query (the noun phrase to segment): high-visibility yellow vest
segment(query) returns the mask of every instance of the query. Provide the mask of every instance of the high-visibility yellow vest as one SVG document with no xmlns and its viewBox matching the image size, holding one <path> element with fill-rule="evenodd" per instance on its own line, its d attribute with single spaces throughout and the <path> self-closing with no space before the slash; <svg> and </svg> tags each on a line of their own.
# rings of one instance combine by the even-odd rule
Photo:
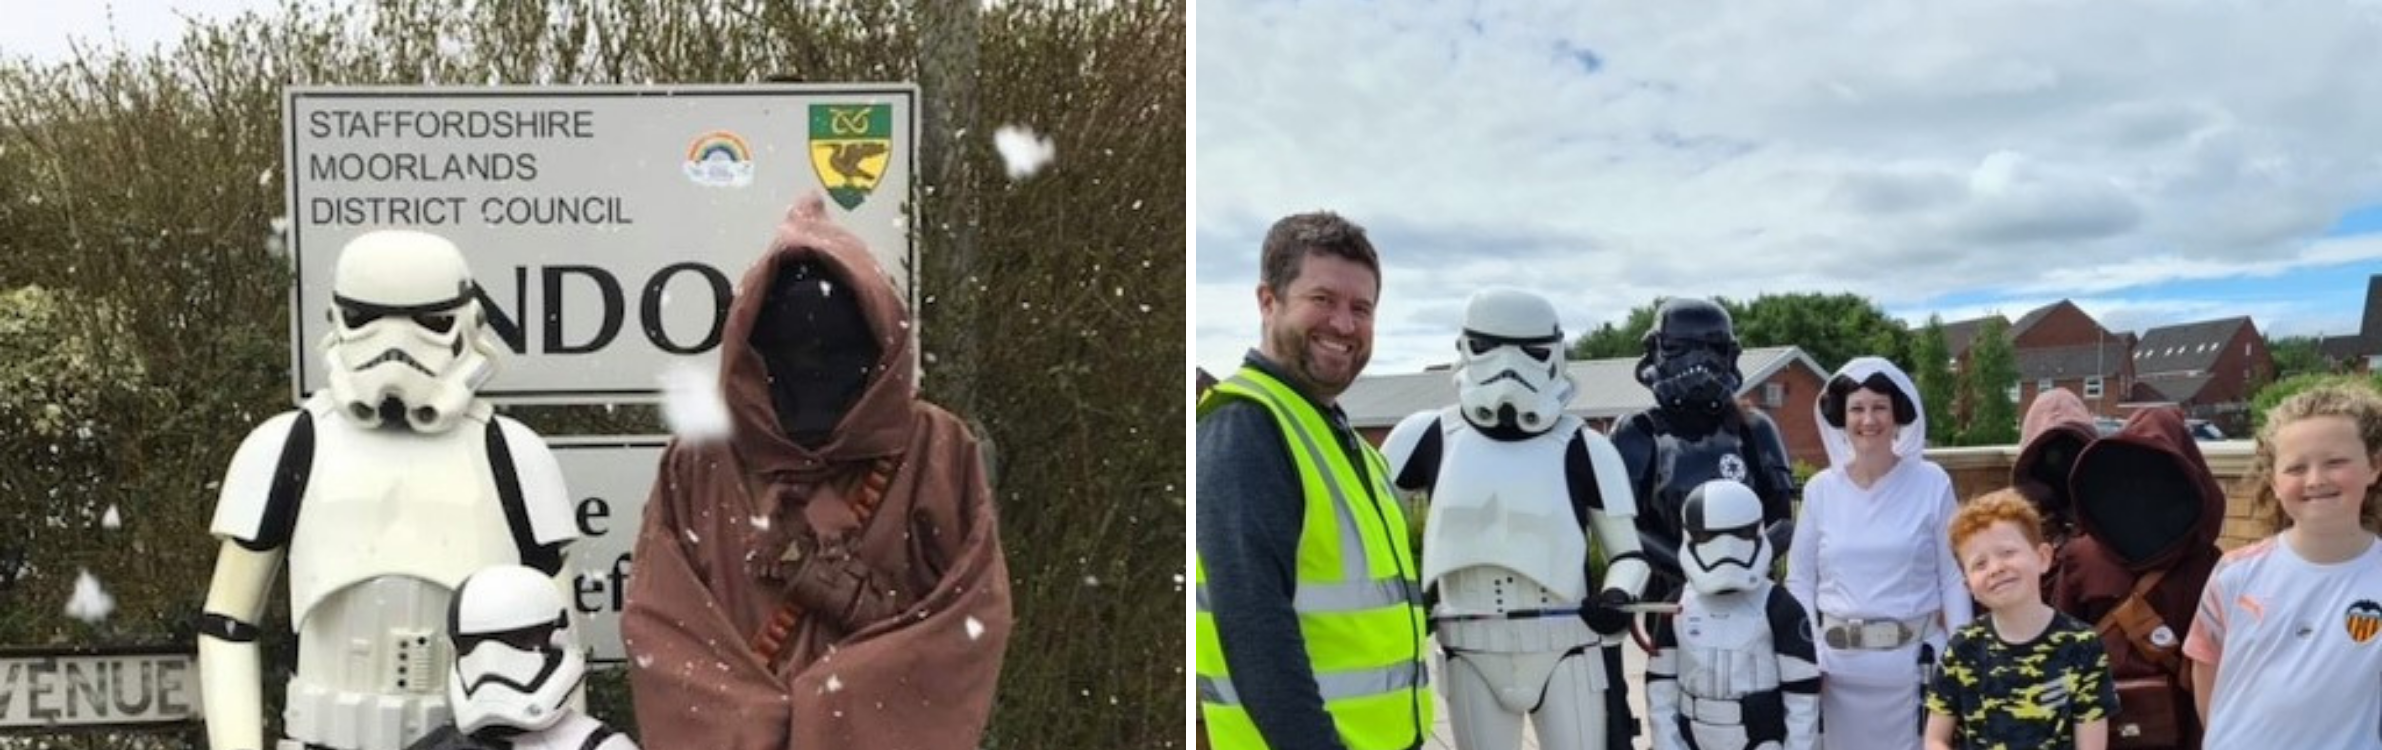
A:
<svg viewBox="0 0 2382 750">
<path fill-rule="evenodd" d="M 1425 614 L 1405 521 L 1388 483 L 1386 460 L 1369 445 L 1357 441 L 1367 469 L 1360 471 L 1340 448 L 1323 414 L 1298 392 L 1256 368 L 1245 367 L 1201 399 L 1202 414 L 1229 399 L 1247 399 L 1265 407 L 1280 427 L 1304 489 L 1304 518 L 1296 556 L 1296 585 L 1292 603 L 1323 704 L 1349 750 L 1393 750 L 1417 746 L 1432 725 L 1432 705 L 1424 664 Z M 1233 685 L 1215 629 L 1203 564 L 1195 564 L 1197 690 L 1209 741 L 1216 750 L 1267 749 Z M 1243 499 L 1218 497 L 1204 502 L 1239 502 Z"/>
</svg>

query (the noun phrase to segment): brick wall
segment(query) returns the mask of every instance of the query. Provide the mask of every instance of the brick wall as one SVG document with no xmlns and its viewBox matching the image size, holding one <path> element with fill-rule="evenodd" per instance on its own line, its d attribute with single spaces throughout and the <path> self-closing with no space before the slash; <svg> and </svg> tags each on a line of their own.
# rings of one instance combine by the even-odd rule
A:
<svg viewBox="0 0 2382 750">
<path fill-rule="evenodd" d="M 2246 440 L 2203 442 L 2199 445 L 2219 483 L 2227 492 L 2227 510 L 2219 541 L 2220 548 L 2228 550 L 2262 537 L 2266 525 L 2251 517 L 2249 487 L 2245 487 L 2243 477 L 2249 470 L 2252 459 L 2253 442 Z M 1963 501 L 2008 486 L 2009 470 L 2017 455 L 2015 446 L 1992 446 L 1929 450 L 1928 457 L 1943 467 L 1953 479 L 1956 496 Z"/>
</svg>

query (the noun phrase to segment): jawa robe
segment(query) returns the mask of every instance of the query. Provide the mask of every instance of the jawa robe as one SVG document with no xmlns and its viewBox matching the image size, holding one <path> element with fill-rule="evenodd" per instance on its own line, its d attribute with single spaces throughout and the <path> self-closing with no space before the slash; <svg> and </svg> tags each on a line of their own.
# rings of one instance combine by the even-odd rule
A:
<svg viewBox="0 0 2382 750">
<path fill-rule="evenodd" d="M 2225 513 L 2225 497 L 2178 410 L 2162 406 L 2136 413 L 2116 434 L 2096 440 L 2078 456 L 2069 481 L 2079 535 L 2060 550 L 2053 608 L 2093 624 L 2127 598 L 2139 578 L 2153 571 L 2165 572 L 2145 596 L 2146 602 L 2170 628 L 2179 647 L 2194 619 L 2201 593 L 2221 553 L 2216 543 Z M 2123 638 L 2104 637 L 2113 681 L 2165 674 L 2161 666 Z M 2188 704 L 2179 711 L 2184 748 L 2198 748 L 2201 728 Z M 2188 670 L 2181 682 L 2189 687 Z"/>
<path fill-rule="evenodd" d="M 1012 624 L 1006 568 L 995 533 L 995 513 L 977 443 L 959 419 L 917 398 L 908 317 L 888 278 L 856 237 L 826 221 L 818 197 L 800 202 L 777 231 L 767 253 L 742 279 L 723 330 L 721 386 L 734 431 L 727 441 L 674 441 L 665 453 L 637 541 L 622 627 L 642 744 L 647 747 L 761 750 L 850 748 L 938 750 L 979 748 Z M 807 449 L 786 439 L 774 414 L 764 362 L 747 342 L 777 270 L 808 258 L 827 265 L 847 282 L 883 351 L 871 380 L 822 445 Z M 916 601 L 897 617 L 843 627 L 827 614 L 791 607 L 786 585 L 762 575 L 804 525 L 851 538 L 853 552 Z M 798 611 L 773 663 L 765 664 L 756 648 L 771 620 Z M 856 509 L 864 477 L 881 466 L 892 471 L 873 513 Z"/>
</svg>

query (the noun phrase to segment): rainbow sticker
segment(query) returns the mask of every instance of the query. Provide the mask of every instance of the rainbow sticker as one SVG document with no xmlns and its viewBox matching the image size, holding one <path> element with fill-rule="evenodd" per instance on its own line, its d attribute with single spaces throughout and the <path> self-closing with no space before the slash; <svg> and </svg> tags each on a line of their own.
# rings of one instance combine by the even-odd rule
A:
<svg viewBox="0 0 2382 750">
<path fill-rule="evenodd" d="M 752 151 L 746 141 L 736 134 L 728 131 L 711 131 L 698 136 L 689 144 L 683 170 L 690 181 L 708 187 L 743 187 L 751 183 L 753 175 Z"/>
</svg>

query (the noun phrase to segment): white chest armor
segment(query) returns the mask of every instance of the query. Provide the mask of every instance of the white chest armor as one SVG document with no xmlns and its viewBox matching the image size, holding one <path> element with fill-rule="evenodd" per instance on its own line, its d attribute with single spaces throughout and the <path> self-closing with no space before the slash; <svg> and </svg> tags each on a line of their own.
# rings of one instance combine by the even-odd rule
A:
<svg viewBox="0 0 2382 750">
<path fill-rule="evenodd" d="M 1678 642 L 1678 680 L 1681 691 L 1694 698 L 1731 700 L 1778 688 L 1781 681 L 1767 609 L 1768 585 L 1719 597 L 1704 596 L 1692 589 L 1684 590 L 1682 612 L 1674 626 Z"/>
<path fill-rule="evenodd" d="M 359 429 L 345 418 L 317 419 L 312 479 L 303 498 L 289 549 L 292 620 L 303 634 L 315 608 L 344 589 L 380 576 L 405 576 L 425 580 L 451 591 L 466 576 L 486 566 L 520 562 L 490 467 L 484 426 L 470 422 L 446 432 L 430 435 Z"/>
<path fill-rule="evenodd" d="M 1588 594 L 1583 564 L 1587 557 L 1587 542 L 1571 504 L 1565 471 L 1565 452 L 1581 425 L 1577 418 L 1566 416 L 1553 429 L 1523 441 L 1505 442 L 1483 436 L 1452 410 L 1441 415 L 1442 451 L 1437 480 L 1433 487 L 1423 549 L 1422 581 L 1428 587 L 1454 571 L 1477 566 L 1497 566 L 1527 577 L 1563 601 L 1579 602 Z"/>
<path fill-rule="evenodd" d="M 453 656 L 442 632 L 451 593 L 467 575 L 488 566 L 521 562 L 491 469 L 484 422 L 470 421 L 436 435 L 365 429 L 333 414 L 316 418 L 314 461 L 287 552 L 292 618 L 298 637 L 298 665 L 289 685 L 284 717 L 289 737 L 334 747 L 395 748 L 447 721 L 444 679 Z"/>
</svg>

